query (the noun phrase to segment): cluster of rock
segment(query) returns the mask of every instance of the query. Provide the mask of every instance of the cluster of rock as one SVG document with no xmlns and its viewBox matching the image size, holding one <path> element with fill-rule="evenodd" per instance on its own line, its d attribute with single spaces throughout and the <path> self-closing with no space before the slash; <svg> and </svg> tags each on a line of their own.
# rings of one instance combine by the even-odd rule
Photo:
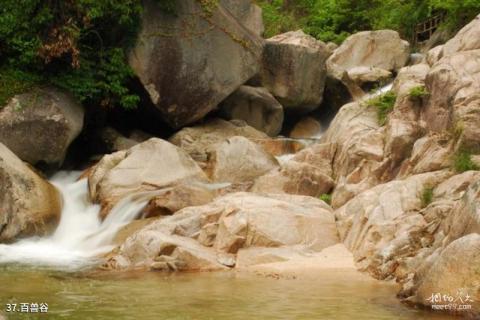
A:
<svg viewBox="0 0 480 320">
<path fill-rule="evenodd" d="M 308 256 L 341 242 L 352 252 L 358 268 L 379 279 L 394 279 L 402 285 L 400 296 L 410 303 L 428 305 L 430 295 L 437 293 L 455 296 L 460 288 L 473 298 L 471 314 L 480 314 L 480 277 L 476 265 L 480 256 L 480 172 L 476 170 L 461 172 L 454 170 L 455 155 L 467 152 L 472 162 L 479 160 L 480 145 L 480 15 L 444 45 L 432 49 L 418 63 L 408 66 L 409 46 L 396 32 L 387 30 L 359 32 L 335 49 L 297 30 L 265 40 L 261 39 L 262 24 L 259 9 L 249 1 L 221 1 L 213 8 L 205 8 L 200 1 L 178 1 L 175 15 L 162 12 L 153 1 L 146 1 L 140 38 L 130 57 L 130 63 L 162 118 L 177 128 L 193 123 L 217 108 L 226 120 L 214 119 L 179 131 L 167 140 L 143 136 L 136 139 L 120 138 L 114 130 L 106 131 L 116 152 L 106 155 L 87 172 L 90 199 L 102 206 L 101 217 L 105 218 L 121 199 L 139 194 L 149 195 L 150 201 L 142 213 L 146 223 L 123 230 L 119 245 L 108 256 L 104 267 L 109 269 L 188 270 L 220 270 L 295 259 Z M 82 131 L 83 109 L 69 97 L 50 87 L 14 97 L 0 112 L 0 143 L 0 170 L 1 189 L 0 241 L 5 242 L 29 235 L 48 233 L 58 222 L 61 204 L 57 191 L 20 159 L 32 163 L 61 164 L 69 144 Z M 306 113 L 319 107 L 330 92 L 342 91 L 351 102 L 342 106 L 319 142 L 303 149 L 291 141 L 271 138 L 280 132 L 285 112 Z M 376 109 L 360 100 L 368 86 L 392 79 L 396 101 L 384 124 L 379 122 Z M 311 118 L 305 118 L 302 126 L 294 128 L 295 136 L 303 138 L 317 134 L 323 128 Z M 286 161 L 278 161 L 276 157 L 288 153 L 295 154 Z M 32 144 L 31 134 L 48 140 Z M 318 198 L 326 195 L 332 198 L 329 204 Z M 411 94 L 417 88 L 422 88 L 422 95 Z"/>
<path fill-rule="evenodd" d="M 480 172 L 475 170 L 460 172 L 454 170 L 455 154 L 469 149 L 475 162 L 480 140 L 478 132 L 480 126 L 477 78 L 480 70 L 475 55 L 480 48 L 473 43 L 480 35 L 480 21 L 478 17 L 441 48 L 433 48 L 419 64 L 402 67 L 402 63 L 375 66 L 398 74 L 392 88 L 397 97 L 392 112 L 388 114 L 385 125 L 379 123 L 375 109 L 360 101 L 347 104 L 341 108 L 320 142 L 298 152 L 289 160 L 280 164 L 275 162 L 267 148 L 258 143 L 260 136 L 239 131 L 225 139 L 216 139 L 214 124 L 181 130 L 171 141 L 193 157 L 205 174 L 188 180 L 188 184 L 204 190 L 205 198 L 192 200 L 192 195 L 184 194 L 185 206 L 174 201 L 176 186 L 183 184 L 185 180 L 174 182 L 155 204 L 163 208 L 156 214 L 174 214 L 167 217 L 161 217 L 131 235 L 109 255 L 107 266 L 111 268 L 147 268 L 155 270 L 211 270 L 293 259 L 315 252 L 340 241 L 352 252 L 358 268 L 379 279 L 394 279 L 402 285 L 400 296 L 410 303 L 428 305 L 432 294 L 458 295 L 460 290 L 474 301 L 470 313 L 478 314 L 480 297 L 475 262 L 478 258 L 479 234 Z M 412 89 L 422 87 L 428 94 L 420 96 L 412 95 Z M 317 197 L 331 193 L 331 207 Z M 398 55 L 402 56 L 404 46 L 400 46 Z M 175 203 L 173 210 L 168 208 L 169 203 Z M 197 142 L 203 147 L 195 150 Z"/>
</svg>

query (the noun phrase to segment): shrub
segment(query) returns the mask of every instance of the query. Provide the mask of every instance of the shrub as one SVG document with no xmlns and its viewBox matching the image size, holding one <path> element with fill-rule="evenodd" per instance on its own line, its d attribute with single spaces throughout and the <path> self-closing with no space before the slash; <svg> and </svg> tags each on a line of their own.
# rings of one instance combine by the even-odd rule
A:
<svg viewBox="0 0 480 320">
<path fill-rule="evenodd" d="M 444 12 L 447 18 L 444 23 L 444 27 L 454 32 L 473 19 L 480 11 L 480 1 L 474 0 L 455 1 L 451 0 L 360 0 L 298 0 L 294 1 L 280 0 L 257 0 L 264 10 L 264 17 L 267 37 L 279 33 L 301 28 L 306 32 L 323 41 L 332 41 L 340 44 L 349 35 L 356 32 L 366 30 L 392 29 L 398 31 L 403 38 L 411 38 L 415 26 L 437 12 Z"/>
<path fill-rule="evenodd" d="M 127 85 L 133 74 L 127 63 L 125 52 L 134 41 L 140 22 L 141 2 L 137 0 L 96 0 L 54 0 L 50 1 L 34 0 L 17 1 L 13 0 L 3 0 L 0 12 L 0 79 L 14 78 L 15 82 L 7 83 L 6 87 L 1 89 L 0 102 L 4 102 L 12 95 L 29 87 L 35 82 L 30 80 L 36 79 L 43 84 L 51 83 L 70 91 L 80 100 L 94 105 L 111 106 L 120 105 L 127 108 L 134 107 L 140 99 L 128 89 Z M 13 75 L 11 70 L 16 70 Z"/>
<path fill-rule="evenodd" d="M 426 207 L 432 202 L 433 198 L 433 191 L 434 189 L 430 187 L 426 187 L 423 191 L 421 197 L 422 205 L 424 209 Z"/>
<path fill-rule="evenodd" d="M 388 92 L 372 98 L 366 101 L 367 106 L 376 108 L 378 121 L 381 126 L 385 125 L 387 118 L 388 114 L 392 111 L 396 100 L 396 94 L 392 91 L 388 91 Z"/>
<path fill-rule="evenodd" d="M 459 173 L 472 170 L 480 170 L 479 166 L 473 162 L 471 157 L 472 155 L 471 153 L 465 150 L 462 150 L 457 152 L 454 157 L 454 169 Z"/>
<path fill-rule="evenodd" d="M 331 203 L 332 196 L 329 194 L 323 194 L 319 196 L 319 199 L 330 205 Z"/>
<path fill-rule="evenodd" d="M 426 90 L 425 86 L 421 85 L 419 86 L 418 86 L 411 88 L 409 92 L 409 96 L 413 98 L 422 98 L 429 95 L 428 91 Z"/>
</svg>

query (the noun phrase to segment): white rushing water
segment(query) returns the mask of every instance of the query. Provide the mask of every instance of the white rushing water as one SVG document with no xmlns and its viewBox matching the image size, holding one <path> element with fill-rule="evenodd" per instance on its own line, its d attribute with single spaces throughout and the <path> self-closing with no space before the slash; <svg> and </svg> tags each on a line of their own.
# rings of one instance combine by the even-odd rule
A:
<svg viewBox="0 0 480 320">
<path fill-rule="evenodd" d="M 115 206 L 103 222 L 99 218 L 100 205 L 92 204 L 88 199 L 87 179 L 77 181 L 81 172 L 60 172 L 51 179 L 51 183 L 59 189 L 63 197 L 63 208 L 60 222 L 54 234 L 48 237 L 24 239 L 10 245 L 0 244 L 0 264 L 17 263 L 30 265 L 60 267 L 74 270 L 98 263 L 98 255 L 107 252 L 112 249 L 111 243 L 115 235 L 120 228 L 137 217 L 139 213 L 146 205 L 152 193 L 137 194 L 122 200 Z"/>
</svg>

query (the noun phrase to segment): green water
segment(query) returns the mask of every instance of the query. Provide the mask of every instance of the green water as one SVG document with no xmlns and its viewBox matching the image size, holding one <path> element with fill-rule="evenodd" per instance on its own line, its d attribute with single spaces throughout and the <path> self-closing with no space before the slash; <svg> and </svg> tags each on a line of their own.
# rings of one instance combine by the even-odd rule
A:
<svg viewBox="0 0 480 320">
<path fill-rule="evenodd" d="M 448 319 L 448 317 L 432 313 L 409 308 L 399 303 L 395 297 L 396 289 L 394 285 L 365 278 L 344 272 L 331 273 L 306 279 L 279 279 L 267 278 L 251 274 L 223 273 L 180 274 L 170 275 L 158 273 L 93 275 L 64 273 L 55 271 L 21 269 L 12 267 L 0 267 L 0 300 L 4 312 L 6 303 L 37 303 L 46 302 L 49 306 L 48 314 L 36 314 L 6 313 L 7 319 L 77 319 L 81 320 L 96 319 L 181 319 L 190 320 L 227 319 L 231 320 L 258 319 L 372 319 Z"/>
</svg>

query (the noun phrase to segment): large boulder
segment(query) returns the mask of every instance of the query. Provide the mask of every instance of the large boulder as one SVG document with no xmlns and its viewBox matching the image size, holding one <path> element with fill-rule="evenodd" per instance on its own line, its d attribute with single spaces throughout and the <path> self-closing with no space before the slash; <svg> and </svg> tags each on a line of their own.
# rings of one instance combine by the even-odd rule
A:
<svg viewBox="0 0 480 320">
<path fill-rule="evenodd" d="M 53 166 L 60 166 L 63 162 L 70 144 L 80 133 L 83 127 L 84 115 L 83 107 L 71 96 L 65 92 L 49 87 L 44 88 L 35 88 L 28 92 L 13 97 L 0 111 L 0 141 L 23 160 L 35 165 L 41 163 Z"/>
<path fill-rule="evenodd" d="M 457 52 L 464 51 L 480 49 L 480 14 L 477 17 L 459 31 L 453 38 L 446 42 L 442 49 L 441 56 L 448 56 L 453 54 Z"/>
<path fill-rule="evenodd" d="M 330 125 L 328 129 L 322 137 L 322 141 L 335 144 L 338 146 L 332 161 L 333 175 L 336 185 L 335 189 L 332 196 L 332 206 L 336 208 L 341 206 L 354 196 L 359 193 L 368 189 L 383 181 L 383 174 L 385 170 L 384 160 L 384 153 L 385 137 L 384 128 L 379 125 L 376 110 L 361 103 L 354 102 L 346 105 L 341 108 Z"/>
<path fill-rule="evenodd" d="M 334 186 L 332 166 L 332 162 L 337 149 L 337 144 L 327 143 L 325 144 L 316 144 L 299 152 L 279 168 L 272 170 L 266 174 L 258 178 L 252 188 L 253 192 L 279 193 L 283 193 L 303 195 L 317 197 L 330 192 Z"/>
<path fill-rule="evenodd" d="M 263 21 L 262 10 L 260 6 L 256 5 L 253 1 L 249 0 L 220 0 L 220 3 L 233 15 L 248 29 L 252 32 L 260 36 L 262 36 L 264 32 L 264 25 Z"/>
<path fill-rule="evenodd" d="M 470 318 L 475 319 L 480 315 L 480 274 L 478 271 L 478 266 L 480 262 L 480 234 L 474 233 L 463 237 L 453 242 L 447 246 L 423 273 L 417 277 L 413 295 L 409 297 L 407 301 L 417 304 L 429 306 L 434 310 L 442 310 L 459 315 L 470 316 Z M 459 309 L 451 309 L 454 304 Z"/>
<path fill-rule="evenodd" d="M 141 31 L 136 44 L 130 55 L 129 63 L 145 88 L 157 110 L 170 125 L 177 128 L 201 119 L 229 95 L 258 72 L 264 40 L 250 31 L 221 3 L 208 3 L 194 0 L 176 1 L 175 14 L 163 12 L 155 1 L 149 0 L 144 2 Z"/>
<path fill-rule="evenodd" d="M 350 79 L 354 79 L 360 83 L 366 82 L 375 82 L 388 77 L 390 72 L 396 72 L 407 63 L 410 52 L 410 48 L 409 43 L 401 39 L 399 35 L 396 31 L 388 30 L 379 30 L 377 31 L 365 31 L 354 34 L 347 38 L 334 52 L 327 61 L 327 66 L 328 74 L 339 81 L 343 81 L 346 73 Z"/>
<path fill-rule="evenodd" d="M 353 254 L 359 268 L 368 272 L 375 277 L 380 279 L 391 278 L 395 272 L 401 259 L 416 254 L 421 248 L 430 246 L 433 240 L 431 235 L 437 228 L 429 229 L 429 221 L 422 215 L 421 210 L 427 205 L 426 201 L 431 201 L 426 193 L 450 177 L 451 173 L 446 170 L 412 176 L 404 180 L 397 180 L 379 185 L 356 196 L 335 212 L 340 236 L 345 245 Z"/>
<path fill-rule="evenodd" d="M 338 243 L 338 237 L 333 214 L 329 206 L 320 200 L 308 197 L 285 195 L 260 195 L 245 193 L 236 193 L 217 200 L 216 204 L 225 209 L 218 220 L 218 228 L 213 247 L 220 251 L 231 253 L 237 253 L 240 248 L 253 247 L 267 247 L 300 246 L 316 251 L 320 251 L 327 247 Z"/>
<path fill-rule="evenodd" d="M 279 134 L 282 128 L 284 117 L 283 108 L 277 100 L 264 88 L 258 88 L 247 86 L 242 86 L 221 103 L 220 109 L 222 116 L 227 119 L 238 119 L 243 120 L 249 125 L 271 136 L 275 136 Z"/>
<path fill-rule="evenodd" d="M 428 103 L 422 113 L 422 118 L 426 123 L 429 130 L 435 132 L 440 132 L 449 130 L 455 133 L 458 137 L 463 147 L 476 149 L 480 149 L 480 114 L 479 110 L 480 100 L 480 49 L 475 50 L 461 51 L 444 57 L 436 63 L 433 66 L 426 78 L 426 86 L 430 95 Z"/>
<path fill-rule="evenodd" d="M 261 73 L 261 82 L 279 101 L 284 107 L 286 111 L 292 110 L 299 111 L 310 111 L 316 108 L 321 104 L 324 90 L 326 75 L 325 61 L 331 53 L 323 42 L 319 41 L 299 30 L 285 33 L 273 37 L 267 40 L 263 56 L 263 69 Z"/>
<path fill-rule="evenodd" d="M 287 251 L 294 251 L 300 253 L 317 252 L 339 242 L 332 209 L 320 200 L 308 197 L 283 195 L 256 194 L 240 192 L 221 197 L 206 205 L 186 208 L 169 217 L 158 220 L 139 230 L 128 238 L 123 244 L 112 253 L 106 266 L 112 268 L 149 268 L 157 270 L 209 270 L 235 266 L 237 253 L 243 248 L 283 248 Z"/>
<path fill-rule="evenodd" d="M 209 154 L 206 171 L 214 182 L 224 182 L 239 183 L 252 181 L 257 177 L 279 166 L 277 160 L 270 154 L 266 152 L 263 148 L 244 137 L 237 136 L 225 140 L 224 142 L 217 144 Z"/>
<path fill-rule="evenodd" d="M 259 131 L 252 127 L 247 125 L 244 121 L 233 120 L 231 121 L 227 121 L 219 119 L 214 119 L 201 125 L 184 128 L 171 137 L 169 141 L 187 152 L 192 158 L 198 162 L 206 162 L 208 159 L 208 152 L 217 144 L 222 142 L 226 139 L 236 136 L 242 136 L 251 140 L 263 139 L 270 140 L 268 136 L 264 133 Z"/>
<path fill-rule="evenodd" d="M 42 236 L 47 235 L 55 229 L 60 219 L 62 204 L 62 200 L 60 195 L 54 186 L 47 182 L 17 157 L 10 150 L 0 143 L 0 243 L 5 242 L 10 242 L 16 239 L 31 236 Z"/>
<path fill-rule="evenodd" d="M 94 201 L 102 205 L 101 216 L 104 218 L 112 207 L 121 199 L 134 194 L 149 191 L 163 189 L 185 181 L 209 181 L 200 167 L 184 151 L 168 142 L 157 138 L 153 138 L 126 150 L 117 152 L 103 157 L 97 165 L 90 170 L 88 179 L 90 198 Z"/>
</svg>

